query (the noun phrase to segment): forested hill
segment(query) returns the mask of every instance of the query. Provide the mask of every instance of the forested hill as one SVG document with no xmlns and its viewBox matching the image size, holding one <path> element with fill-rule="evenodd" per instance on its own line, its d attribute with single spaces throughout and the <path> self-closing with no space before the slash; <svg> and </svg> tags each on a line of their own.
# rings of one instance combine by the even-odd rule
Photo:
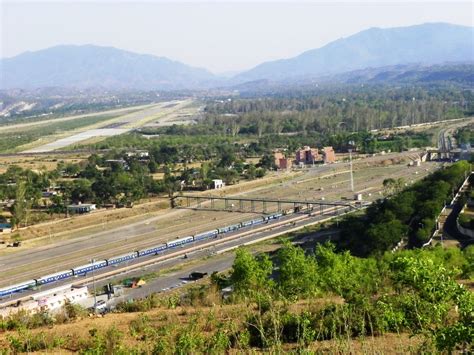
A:
<svg viewBox="0 0 474 355">
<path fill-rule="evenodd" d="M 332 81 L 347 83 L 363 83 L 386 84 L 392 83 L 407 84 L 417 84 L 421 85 L 425 84 L 442 83 L 454 83 L 466 86 L 474 86 L 474 62 L 461 64 L 451 64 L 427 66 L 417 65 L 401 65 L 377 68 L 373 68 L 354 71 L 338 75 L 332 77 Z"/>
<path fill-rule="evenodd" d="M 366 68 L 374 68 L 393 65 L 416 63 L 428 65 L 450 62 L 459 62 L 474 61 L 474 28 L 470 27 L 440 23 L 431 23 L 414 26 L 384 29 L 378 28 L 371 28 L 348 37 L 336 40 L 320 48 L 307 51 L 296 57 L 264 63 L 235 77 L 241 82 L 263 79 L 279 80 L 289 78 L 302 78 L 336 74 Z"/>
<path fill-rule="evenodd" d="M 372 85 L 398 85 L 402 86 L 406 85 L 425 86 L 449 86 L 454 85 L 463 88 L 470 88 L 474 87 L 474 61 L 467 63 L 456 63 L 433 65 L 423 65 L 417 64 L 388 66 L 376 68 L 369 68 L 357 70 L 331 75 L 325 75 L 316 77 L 275 80 L 262 79 L 247 82 L 235 85 L 233 88 L 242 94 L 255 93 L 271 93 L 295 91 L 301 90 L 305 91 L 319 88 L 326 89 L 330 86 L 333 88 L 339 85 L 365 84 Z"/>
</svg>

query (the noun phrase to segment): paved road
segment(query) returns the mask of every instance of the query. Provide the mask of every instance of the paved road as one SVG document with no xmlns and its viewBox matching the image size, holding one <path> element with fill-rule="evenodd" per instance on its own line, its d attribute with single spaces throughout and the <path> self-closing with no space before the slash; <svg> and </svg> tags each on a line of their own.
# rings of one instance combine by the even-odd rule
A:
<svg viewBox="0 0 474 355">
<path fill-rule="evenodd" d="M 110 280 L 118 280 L 133 276 L 142 275 L 145 273 L 171 267 L 176 265 L 189 263 L 193 259 L 200 258 L 245 244 L 253 243 L 257 240 L 274 237 L 305 226 L 310 225 L 334 216 L 334 214 L 321 215 L 317 214 L 309 218 L 304 218 L 294 223 L 290 222 L 279 227 L 268 224 L 269 229 L 262 231 L 249 234 L 220 244 L 216 246 L 200 250 L 188 255 L 188 260 L 181 257 L 139 268 L 138 270 L 124 273 L 108 278 L 107 283 Z M 41 291 L 48 289 L 55 288 L 61 285 L 67 285 L 73 283 L 80 283 L 82 276 L 70 279 L 42 287 Z M 113 267 L 97 270 L 94 274 L 90 273 L 85 276 L 90 279 L 93 275 L 96 279 L 100 279 L 102 275 L 114 270 Z M 156 257 L 152 256 L 145 258 L 140 258 L 132 262 L 120 265 L 120 268 L 132 266 L 147 260 L 151 261 Z M 263 226 L 261 225 L 242 229 L 236 232 L 225 234 L 225 238 L 238 235 L 245 231 L 249 232 Z M 35 293 L 37 291 L 27 291 L 7 298 L 6 301 L 16 300 Z M 173 253 L 177 251 L 182 251 L 182 254 L 187 253 L 187 249 L 200 245 L 193 243 L 180 249 L 172 249 L 169 253 Z M 273 224 L 284 222 L 296 217 L 303 217 L 306 215 L 292 215 L 286 216 L 277 221 L 274 221 Z M 199 243 L 204 244 L 210 240 Z"/>
<path fill-rule="evenodd" d="M 133 289 L 125 289 L 124 295 L 112 299 L 107 303 L 110 308 L 112 308 L 119 303 L 129 300 L 145 298 L 151 294 L 156 293 L 164 292 L 181 287 L 193 281 L 189 279 L 189 274 L 196 271 L 206 273 L 210 275 L 214 272 L 223 272 L 231 268 L 235 258 L 235 252 L 225 250 L 249 242 L 256 242 L 260 239 L 265 238 L 277 233 L 284 233 L 297 227 L 303 228 L 305 225 L 312 224 L 316 221 L 321 219 L 321 217 L 316 217 L 303 221 L 297 222 L 296 226 L 290 225 L 270 231 L 261 233 L 257 233 L 248 238 L 242 238 L 241 240 L 212 249 L 212 255 L 208 249 L 198 253 L 188 254 L 188 261 L 198 261 L 190 265 L 186 265 L 185 259 L 175 259 L 159 265 L 155 265 L 149 268 L 132 272 L 119 277 L 100 282 L 97 287 L 103 287 L 106 283 L 111 282 L 114 284 L 124 279 L 124 276 L 133 277 L 139 277 L 145 275 L 146 273 L 159 271 L 159 269 L 176 267 L 182 264 L 182 268 L 151 280 L 145 285 L 139 288 Z M 320 235 L 316 235 L 311 239 L 323 241 L 327 239 L 327 232 Z M 87 286 L 92 289 L 93 285 L 88 284 Z M 201 259 L 207 257 L 204 261 Z"/>
</svg>

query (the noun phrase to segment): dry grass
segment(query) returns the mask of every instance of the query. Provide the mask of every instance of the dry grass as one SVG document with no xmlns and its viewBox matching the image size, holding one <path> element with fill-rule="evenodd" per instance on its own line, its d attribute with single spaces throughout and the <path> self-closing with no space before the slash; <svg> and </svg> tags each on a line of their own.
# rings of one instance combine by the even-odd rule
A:
<svg viewBox="0 0 474 355">
<path fill-rule="evenodd" d="M 151 353 L 153 346 L 153 339 L 148 339 L 143 335 L 150 331 L 163 333 L 162 337 L 173 339 L 180 335 L 181 331 L 188 328 L 192 325 L 204 338 L 210 337 L 218 328 L 220 324 L 232 324 L 232 328 L 236 330 L 244 330 L 246 317 L 255 311 L 254 307 L 248 304 L 222 305 L 219 296 L 216 292 L 210 292 L 205 299 L 192 305 L 186 306 L 180 306 L 172 309 L 162 306 L 147 312 L 108 314 L 102 317 L 96 316 L 76 320 L 71 323 L 56 325 L 52 327 L 32 330 L 31 334 L 43 333 L 48 337 L 63 338 L 64 342 L 62 348 L 47 352 L 51 354 L 62 354 L 81 350 L 81 344 L 91 339 L 91 331 L 97 330 L 102 333 L 113 327 L 121 333 L 123 348 L 128 349 L 139 349 L 146 353 Z M 423 342 L 422 337 L 412 337 L 407 334 L 387 334 L 376 337 L 363 337 L 352 339 L 343 338 L 323 341 L 316 341 L 308 345 L 307 350 L 318 353 L 341 354 L 345 353 L 358 354 L 396 354 L 417 353 Z M 8 336 L 18 336 L 17 331 L 8 331 L 0 334 L 0 348 L 9 349 Z M 307 309 L 309 302 L 313 308 L 319 307 L 315 302 L 311 301 L 292 306 L 293 311 Z M 297 351 L 297 344 L 285 343 L 280 350 L 284 352 Z M 254 348 L 245 350 L 244 353 L 256 353 L 272 351 Z M 321 300 L 317 302 L 321 308 L 332 300 Z M 242 353 L 242 350 L 232 349 L 229 353 Z"/>
<path fill-rule="evenodd" d="M 0 174 L 6 172 L 9 166 L 15 165 L 25 169 L 30 169 L 34 171 L 38 171 L 43 170 L 50 171 L 56 169 L 59 162 L 70 163 L 78 163 L 87 159 L 88 155 L 84 154 L 75 153 L 67 154 L 56 154 L 52 153 L 47 155 L 36 156 L 32 155 L 18 156 L 10 155 L 12 156 L 4 156 L 0 157 Z"/>
</svg>

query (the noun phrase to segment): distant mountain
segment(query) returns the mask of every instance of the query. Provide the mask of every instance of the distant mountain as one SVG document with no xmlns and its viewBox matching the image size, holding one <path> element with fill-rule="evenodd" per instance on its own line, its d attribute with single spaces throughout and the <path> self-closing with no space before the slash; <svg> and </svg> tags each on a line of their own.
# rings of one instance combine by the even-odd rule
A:
<svg viewBox="0 0 474 355">
<path fill-rule="evenodd" d="M 217 76 L 204 69 L 192 67 L 166 58 L 143 54 L 138 54 L 114 48 L 91 45 L 76 46 L 72 45 L 62 45 L 34 52 L 27 52 L 11 58 L 0 59 L 0 89 L 22 89 L 55 88 L 115 90 L 157 90 L 204 89 L 214 87 L 227 87 L 249 82 L 243 87 L 264 87 L 273 82 L 281 83 L 286 80 L 291 83 L 304 82 L 313 78 L 330 77 L 348 72 L 367 69 L 372 70 L 382 67 L 413 64 L 425 65 L 474 62 L 474 27 L 469 27 L 439 23 L 386 29 L 374 28 L 363 31 L 352 36 L 334 41 L 318 49 L 307 51 L 294 58 L 264 63 L 248 71 L 240 73 L 232 78 L 226 78 L 230 74 Z"/>
<path fill-rule="evenodd" d="M 379 84 L 416 84 L 418 85 L 440 83 L 453 83 L 470 87 L 474 87 L 474 63 L 467 64 L 448 64 L 427 66 L 419 65 L 400 65 L 385 67 L 364 69 L 331 76 L 327 78 L 323 78 L 325 81 L 338 82 L 349 84 L 356 83 Z"/>
<path fill-rule="evenodd" d="M 101 88 L 119 90 L 130 90 L 177 89 L 200 87 L 205 86 L 214 79 L 214 75 L 204 69 L 191 67 L 179 62 L 162 57 L 138 54 L 114 48 L 89 45 L 76 46 L 72 45 L 62 45 L 34 52 L 27 52 L 14 57 L 0 60 L 0 89 L 7 89 L 17 88 L 28 89 L 47 87 L 88 88 Z"/>
<path fill-rule="evenodd" d="M 474 62 L 474 27 L 470 27 L 440 23 L 430 23 L 414 26 L 384 29 L 378 28 L 371 28 L 346 38 L 339 39 L 320 48 L 307 51 L 298 56 L 293 58 L 263 63 L 252 69 L 238 75 L 233 79 L 239 82 L 252 81 L 264 79 L 274 80 L 315 77 L 342 73 L 361 69 L 415 63 L 429 65 L 450 62 Z"/>
<path fill-rule="evenodd" d="M 238 91 L 241 97 L 259 95 L 270 95 L 303 92 L 316 92 L 328 90 L 338 90 L 341 86 L 352 85 L 383 86 L 387 85 L 396 86 L 445 86 L 472 89 L 474 85 L 474 62 L 471 63 L 428 65 L 415 64 L 388 66 L 384 67 L 363 69 L 336 74 L 302 78 L 289 78 L 278 80 L 263 79 L 236 84 L 228 88 L 228 90 Z"/>
</svg>

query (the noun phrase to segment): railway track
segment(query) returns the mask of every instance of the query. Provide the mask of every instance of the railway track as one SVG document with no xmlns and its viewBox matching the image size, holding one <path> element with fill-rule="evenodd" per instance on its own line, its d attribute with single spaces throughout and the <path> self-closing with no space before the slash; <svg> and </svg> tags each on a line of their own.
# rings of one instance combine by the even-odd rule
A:
<svg viewBox="0 0 474 355">
<path fill-rule="evenodd" d="M 44 258 L 36 262 L 31 262 L 18 267 L 8 267 L 8 261 L 0 259 L 0 264 L 3 264 L 3 274 L 0 282 L 0 286 L 5 286 L 19 279 L 30 279 L 38 276 L 52 273 L 82 264 L 86 263 L 90 258 L 99 259 L 103 259 L 140 249 L 144 249 L 176 238 L 194 234 L 222 226 L 222 224 L 231 224 L 242 221 L 243 217 L 240 215 L 227 218 L 223 221 L 215 221 L 199 224 L 171 232 L 166 233 L 167 229 L 176 228 L 176 225 L 163 228 L 159 231 L 155 230 L 148 232 L 139 234 L 128 240 L 112 241 L 103 244 L 99 247 L 95 245 L 54 256 L 46 259 Z M 177 226 L 189 225 L 189 221 L 183 222 Z M 155 237 L 158 232 L 161 236 Z"/>
<path fill-rule="evenodd" d="M 5 258 L 0 258 L 0 264 L 4 264 L 4 272 L 0 281 L 0 285 L 7 285 L 18 278 L 27 279 L 36 277 L 38 274 L 43 275 L 56 272 L 62 270 L 87 262 L 90 258 L 103 259 L 122 254 L 139 249 L 143 249 L 177 237 L 195 234 L 203 231 L 216 228 L 225 224 L 230 224 L 243 220 L 242 214 L 236 216 L 228 214 L 230 217 L 216 221 L 203 221 L 199 214 L 178 221 L 174 220 L 172 225 L 163 227 L 158 230 L 154 229 L 142 232 L 128 238 L 116 240 L 111 240 L 104 242 L 100 245 L 94 244 L 87 246 L 82 246 L 85 240 L 67 242 L 67 245 L 74 249 L 58 255 L 51 256 L 19 266 L 8 267 L 9 260 L 17 260 L 17 256 L 13 255 Z M 364 182 L 360 181 L 357 183 L 358 178 L 356 176 L 356 185 L 359 190 L 365 190 L 374 186 L 374 184 L 381 186 L 382 178 Z M 396 177 L 406 177 L 413 173 L 407 169 L 405 169 L 394 175 Z M 32 251 L 29 255 L 30 259 L 35 256 L 46 252 L 43 250 L 39 251 Z M 383 189 L 371 189 L 371 193 L 375 195 Z M 424 176 L 427 172 L 421 171 L 420 177 Z M 344 181 L 333 181 L 339 185 Z M 132 227 L 129 234 L 133 234 L 134 230 Z M 269 209 L 273 208 L 269 204 Z"/>
<path fill-rule="evenodd" d="M 229 235 L 224 234 L 223 236 L 217 239 L 209 239 L 201 242 L 189 244 L 186 248 L 171 249 L 168 253 L 159 256 L 145 257 L 142 259 L 136 259 L 129 265 L 122 265 L 118 268 L 110 267 L 103 269 L 99 269 L 93 277 L 83 278 L 74 284 L 84 285 L 95 279 L 95 281 L 102 280 L 133 270 L 137 269 L 181 256 L 185 254 L 232 242 L 253 235 L 258 235 L 270 231 L 277 230 L 274 234 L 258 239 L 264 240 L 302 228 L 308 225 L 324 222 L 343 213 L 347 213 L 350 209 L 346 208 L 339 214 L 335 216 L 336 207 L 331 207 L 326 209 L 326 217 L 319 215 L 317 220 L 308 220 L 308 216 L 314 218 L 314 215 L 306 214 L 301 214 L 291 215 L 280 220 L 266 224 L 255 226 L 234 232 Z M 23 297 L 16 297 L 14 301 L 5 301 L 1 306 L 6 306 L 10 303 L 31 298 L 33 296 L 30 292 Z M 301 225 L 296 227 L 295 223 L 304 220 L 309 221 Z M 281 228 L 286 226 L 293 226 L 289 230 L 277 231 Z M 251 244 L 258 241 L 251 240 L 242 244 Z M 229 250 L 238 246 L 230 247 Z M 38 291 L 43 292 L 44 290 Z"/>
</svg>

